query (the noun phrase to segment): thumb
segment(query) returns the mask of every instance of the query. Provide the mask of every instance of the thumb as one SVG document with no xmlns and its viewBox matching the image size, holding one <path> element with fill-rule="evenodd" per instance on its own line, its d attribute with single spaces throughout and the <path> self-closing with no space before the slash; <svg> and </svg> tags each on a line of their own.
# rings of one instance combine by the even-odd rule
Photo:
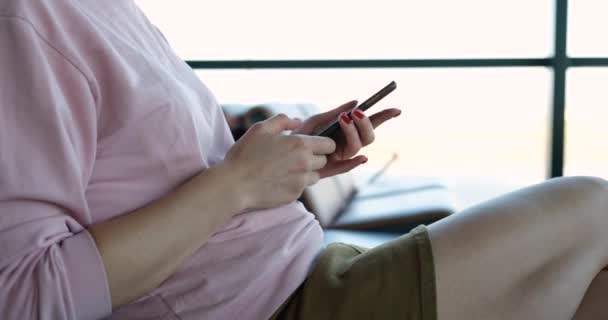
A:
<svg viewBox="0 0 608 320">
<path fill-rule="evenodd" d="M 283 114 L 278 114 L 260 123 L 260 124 L 268 133 L 278 134 L 284 131 L 289 130 L 295 130 L 301 126 L 301 120 L 297 119 L 290 119 L 287 115 Z"/>
</svg>

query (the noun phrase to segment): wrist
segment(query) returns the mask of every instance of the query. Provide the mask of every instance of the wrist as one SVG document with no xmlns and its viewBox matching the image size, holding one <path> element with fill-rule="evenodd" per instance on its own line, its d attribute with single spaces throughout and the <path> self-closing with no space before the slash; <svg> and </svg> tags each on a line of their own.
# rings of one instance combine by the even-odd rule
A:
<svg viewBox="0 0 608 320">
<path fill-rule="evenodd" d="M 254 198 L 252 195 L 251 188 L 248 187 L 248 180 L 242 167 L 230 161 L 226 160 L 209 169 L 214 171 L 213 174 L 217 174 L 222 182 L 222 192 L 228 195 L 227 199 L 232 203 L 234 212 L 235 213 L 241 212 L 254 206 Z"/>
</svg>

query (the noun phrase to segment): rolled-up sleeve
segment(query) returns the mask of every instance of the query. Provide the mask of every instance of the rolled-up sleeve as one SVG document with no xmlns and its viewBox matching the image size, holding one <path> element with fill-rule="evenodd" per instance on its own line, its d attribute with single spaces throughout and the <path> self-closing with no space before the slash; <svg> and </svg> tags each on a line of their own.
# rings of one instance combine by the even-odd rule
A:
<svg viewBox="0 0 608 320">
<path fill-rule="evenodd" d="M 111 301 L 104 266 L 94 240 L 86 229 L 92 222 L 85 195 L 95 158 L 97 127 L 96 102 L 91 83 L 79 67 L 47 41 L 25 20 L 18 17 L 0 17 L 0 319 L 99 319 L 111 314 Z"/>
</svg>

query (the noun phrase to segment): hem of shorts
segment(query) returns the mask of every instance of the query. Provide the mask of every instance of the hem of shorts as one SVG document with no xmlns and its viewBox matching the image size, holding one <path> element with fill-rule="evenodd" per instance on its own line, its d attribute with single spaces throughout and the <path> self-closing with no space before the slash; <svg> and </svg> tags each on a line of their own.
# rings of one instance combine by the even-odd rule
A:
<svg viewBox="0 0 608 320">
<path fill-rule="evenodd" d="M 427 228 L 424 226 L 419 226 L 412 231 L 413 235 L 417 245 L 420 265 L 420 280 L 421 300 L 422 320 L 437 320 L 437 307 L 436 286 L 435 267 L 431 244 Z"/>
</svg>

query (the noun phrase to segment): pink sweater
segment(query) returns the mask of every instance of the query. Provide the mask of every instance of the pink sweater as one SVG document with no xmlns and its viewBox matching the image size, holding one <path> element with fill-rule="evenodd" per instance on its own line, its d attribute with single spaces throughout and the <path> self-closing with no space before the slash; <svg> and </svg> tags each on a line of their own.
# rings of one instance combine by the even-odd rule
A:
<svg viewBox="0 0 608 320">
<path fill-rule="evenodd" d="M 216 101 L 186 64 L 176 56 L 161 35 L 130 0 L 1 0 L 0 5 L 0 319 L 96 319 L 110 316 L 112 310 L 105 270 L 96 246 L 87 229 L 90 225 L 124 214 L 149 203 L 168 193 L 196 173 L 221 161 L 233 142 Z M 266 319 L 301 284 L 321 246 L 322 231 L 313 217 L 299 202 L 279 208 L 241 213 L 230 220 L 173 275 L 159 287 L 137 301 L 114 311 L 113 319 Z M 204 41 L 204 33 L 214 30 L 199 30 L 200 41 Z"/>
</svg>

